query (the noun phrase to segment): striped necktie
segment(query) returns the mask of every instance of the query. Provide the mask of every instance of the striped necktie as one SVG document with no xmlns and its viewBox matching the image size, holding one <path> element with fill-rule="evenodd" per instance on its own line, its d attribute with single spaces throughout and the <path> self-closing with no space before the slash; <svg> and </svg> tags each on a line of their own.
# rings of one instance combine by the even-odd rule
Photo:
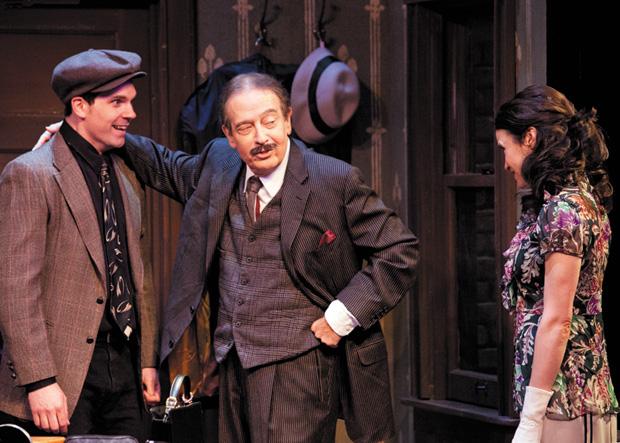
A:
<svg viewBox="0 0 620 443">
<path fill-rule="evenodd" d="M 260 180 L 257 176 L 253 176 L 248 179 L 246 187 L 246 201 L 249 213 L 253 221 L 256 221 L 260 215 L 260 203 L 258 197 L 258 192 L 262 186 L 262 182 Z"/>
</svg>

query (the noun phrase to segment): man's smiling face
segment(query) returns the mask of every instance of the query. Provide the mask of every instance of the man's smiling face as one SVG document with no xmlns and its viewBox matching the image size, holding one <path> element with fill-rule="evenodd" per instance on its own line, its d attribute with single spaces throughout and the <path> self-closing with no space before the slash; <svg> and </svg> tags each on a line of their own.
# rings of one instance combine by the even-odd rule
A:
<svg viewBox="0 0 620 443">
<path fill-rule="evenodd" d="M 92 144 L 97 151 L 102 152 L 115 148 L 119 148 L 125 145 L 125 136 L 127 129 L 136 116 L 132 103 L 138 93 L 132 83 L 128 82 L 111 91 L 96 96 L 92 103 L 83 102 L 79 114 L 81 118 L 81 135 Z"/>
</svg>

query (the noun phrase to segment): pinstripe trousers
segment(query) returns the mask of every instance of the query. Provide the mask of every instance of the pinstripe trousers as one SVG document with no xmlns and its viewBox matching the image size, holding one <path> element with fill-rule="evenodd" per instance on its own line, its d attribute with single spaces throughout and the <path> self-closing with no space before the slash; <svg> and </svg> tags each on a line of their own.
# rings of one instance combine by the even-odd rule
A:
<svg viewBox="0 0 620 443">
<path fill-rule="evenodd" d="M 248 369 L 242 367 L 235 348 L 233 347 L 220 367 L 220 392 L 219 441 L 223 443 L 326 443 L 334 441 L 339 401 L 339 365 L 338 350 L 320 346 L 293 358 L 266 365 Z"/>
<path fill-rule="evenodd" d="M 616 415 L 606 415 L 604 416 L 598 415 L 587 414 L 578 418 L 571 420 L 553 420 L 545 417 L 543 424 L 543 433 L 541 443 L 615 443 L 617 439 L 617 424 Z"/>
</svg>

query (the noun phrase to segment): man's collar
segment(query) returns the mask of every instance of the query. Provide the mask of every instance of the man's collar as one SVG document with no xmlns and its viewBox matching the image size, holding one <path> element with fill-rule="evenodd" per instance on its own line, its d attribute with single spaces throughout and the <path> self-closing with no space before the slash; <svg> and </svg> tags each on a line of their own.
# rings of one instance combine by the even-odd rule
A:
<svg viewBox="0 0 620 443">
<path fill-rule="evenodd" d="M 66 121 L 64 121 L 60 129 L 60 133 L 69 147 L 89 164 L 96 172 L 100 170 L 102 161 L 104 157 L 85 139 Z"/>
<path fill-rule="evenodd" d="M 275 196 L 282 186 L 284 179 L 290 154 L 291 144 L 291 140 L 288 136 L 285 155 L 282 161 L 273 172 L 268 175 L 261 177 L 260 178 L 264 188 L 272 199 Z M 246 169 L 244 190 L 245 192 L 245 187 L 249 178 L 255 175 L 246 165 Z"/>
</svg>

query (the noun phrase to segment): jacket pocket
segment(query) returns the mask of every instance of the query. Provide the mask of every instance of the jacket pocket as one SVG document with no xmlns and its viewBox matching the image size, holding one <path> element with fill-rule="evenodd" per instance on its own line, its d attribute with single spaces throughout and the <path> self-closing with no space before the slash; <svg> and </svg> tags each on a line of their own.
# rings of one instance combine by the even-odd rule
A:
<svg viewBox="0 0 620 443">
<path fill-rule="evenodd" d="M 384 340 L 379 340 L 381 341 L 376 341 L 357 348 L 356 351 L 359 359 L 362 365 L 368 366 L 373 364 L 387 359 L 387 350 L 386 345 Z"/>
</svg>

